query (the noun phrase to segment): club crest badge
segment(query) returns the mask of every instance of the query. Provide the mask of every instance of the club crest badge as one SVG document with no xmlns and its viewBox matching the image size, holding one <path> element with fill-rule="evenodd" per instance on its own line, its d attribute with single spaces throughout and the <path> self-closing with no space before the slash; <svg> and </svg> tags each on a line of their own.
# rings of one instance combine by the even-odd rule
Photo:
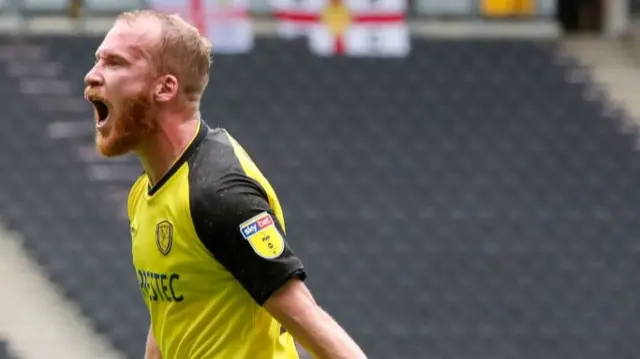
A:
<svg viewBox="0 0 640 359">
<path fill-rule="evenodd" d="M 173 240 L 173 225 L 169 222 L 165 220 L 157 224 L 156 229 L 156 242 L 158 250 L 164 255 L 168 255 L 171 249 Z"/>
<path fill-rule="evenodd" d="M 269 213 L 264 212 L 248 220 L 240 225 L 240 230 L 243 236 L 250 244 L 256 254 L 265 259 L 273 259 L 278 257 L 283 253 L 285 245 L 284 239 L 280 232 L 275 225 L 274 220 Z"/>
</svg>

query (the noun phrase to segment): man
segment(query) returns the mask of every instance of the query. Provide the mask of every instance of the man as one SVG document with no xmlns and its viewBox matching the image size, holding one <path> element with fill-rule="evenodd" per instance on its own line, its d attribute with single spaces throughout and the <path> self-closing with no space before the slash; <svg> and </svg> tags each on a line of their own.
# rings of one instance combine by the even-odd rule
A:
<svg viewBox="0 0 640 359">
<path fill-rule="evenodd" d="M 134 152 L 140 159 L 145 171 L 131 189 L 128 206 L 132 237 L 133 260 L 144 300 L 150 312 L 151 320 L 145 359 L 224 359 L 297 358 L 293 337 L 317 358 L 366 358 L 360 348 L 336 322 L 317 305 L 303 281 L 306 276 L 303 265 L 290 249 L 285 239 L 285 223 L 280 205 L 272 187 L 239 144 L 225 130 L 209 128 L 199 117 L 199 102 L 207 85 L 211 59 L 211 45 L 194 28 L 178 17 L 150 11 L 138 11 L 121 14 L 96 52 L 96 63 L 86 76 L 85 98 L 95 106 L 97 149 L 108 158 Z"/>
</svg>

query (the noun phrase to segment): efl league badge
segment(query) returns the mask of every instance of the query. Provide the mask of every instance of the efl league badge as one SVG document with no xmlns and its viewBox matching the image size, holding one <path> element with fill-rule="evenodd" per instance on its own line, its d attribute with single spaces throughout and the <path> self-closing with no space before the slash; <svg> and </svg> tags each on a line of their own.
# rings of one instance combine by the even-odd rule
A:
<svg viewBox="0 0 640 359">
<path fill-rule="evenodd" d="M 284 250 L 285 244 L 284 239 L 275 225 L 274 220 L 270 214 L 266 212 L 262 213 L 248 220 L 240 225 L 240 230 L 243 236 L 250 244 L 256 254 L 266 259 L 274 259 L 281 255 Z"/>
</svg>

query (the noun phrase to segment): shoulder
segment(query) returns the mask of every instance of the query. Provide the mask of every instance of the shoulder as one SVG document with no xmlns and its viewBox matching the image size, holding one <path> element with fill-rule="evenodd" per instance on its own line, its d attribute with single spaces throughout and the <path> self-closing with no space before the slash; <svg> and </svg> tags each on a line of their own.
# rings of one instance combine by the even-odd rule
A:
<svg viewBox="0 0 640 359">
<path fill-rule="evenodd" d="M 191 218 L 197 236 L 213 257 L 227 269 L 247 291 L 259 305 L 263 305 L 272 293 L 293 277 L 304 279 L 306 275 L 302 263 L 295 255 L 286 242 L 281 210 L 272 189 L 239 144 L 223 129 L 209 130 L 209 132 L 189 161 L 189 206 Z"/>
<path fill-rule="evenodd" d="M 142 173 L 137 179 L 132 186 L 129 192 L 127 205 L 128 216 L 130 220 L 133 217 L 135 208 L 136 208 L 137 204 L 144 194 L 146 190 L 146 175 Z"/>
<path fill-rule="evenodd" d="M 205 138 L 194 154 L 188 160 L 191 176 L 205 176 L 209 177 L 216 174 L 220 175 L 226 172 L 235 170 L 238 164 L 238 160 L 236 155 L 231 137 L 225 129 L 217 128 L 215 129 L 209 129 Z"/>
<path fill-rule="evenodd" d="M 197 176 L 205 176 L 220 175 L 230 172 L 248 173 L 248 165 L 254 166 L 253 161 L 245 150 L 233 136 L 225 128 L 210 128 L 205 138 L 192 157 L 188 159 L 192 175 Z"/>
<path fill-rule="evenodd" d="M 242 158 L 244 152 L 237 143 L 225 129 L 211 129 L 196 153 L 189 160 L 189 173 L 188 177 L 190 197 L 192 208 L 199 206 L 222 208 L 226 205 L 236 201 L 256 197 L 261 197 L 266 200 L 267 195 L 262 185 L 247 174 Z M 216 203 L 215 207 L 210 205 Z"/>
<path fill-rule="evenodd" d="M 232 222 L 250 213 L 257 211 L 264 211 L 269 209 L 268 198 L 263 188 L 254 180 L 242 173 L 231 171 L 220 175 L 217 175 L 209 180 L 201 180 L 200 182 L 192 183 L 189 197 L 191 217 L 196 222 L 212 223 Z"/>
</svg>

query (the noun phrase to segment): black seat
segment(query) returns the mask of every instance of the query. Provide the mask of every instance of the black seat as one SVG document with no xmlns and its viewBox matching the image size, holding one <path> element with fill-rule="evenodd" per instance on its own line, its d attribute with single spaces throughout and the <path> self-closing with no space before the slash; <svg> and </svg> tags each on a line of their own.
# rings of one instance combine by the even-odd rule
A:
<svg viewBox="0 0 640 359">
<path fill-rule="evenodd" d="M 555 42 L 514 40 L 456 41 L 414 39 L 412 56 L 404 60 L 380 59 L 319 58 L 310 55 L 305 44 L 261 39 L 250 56 L 216 56 L 202 111 L 210 125 L 225 127 L 243 144 L 273 184 L 284 204 L 290 243 L 306 263 L 310 274 L 308 282 L 319 302 L 347 328 L 373 358 L 577 359 L 634 358 L 640 347 L 640 325 L 633 314 L 640 292 L 637 284 L 640 226 L 634 215 L 640 212 L 640 158 L 635 150 L 636 134 L 620 132 L 624 112 L 610 112 L 601 98 L 585 99 L 590 82 L 567 82 L 567 74 L 580 70 L 572 63 L 555 61 Z M 3 115 L 13 128 L 0 132 L 0 154 L 18 151 L 20 157 L 0 155 L 1 183 L 10 190 L 0 195 L 0 214 L 25 235 L 27 248 L 102 331 L 131 358 L 140 357 L 148 322 L 130 263 L 130 246 L 123 206 L 130 183 L 140 170 L 134 158 L 105 162 L 92 158 L 91 109 L 44 111 L 45 99 L 16 91 L 19 80 L 0 71 L 0 89 L 15 106 Z M 44 49 L 41 60 L 64 64 L 60 79 L 70 82 L 74 97 L 82 97 L 82 80 L 99 39 L 55 37 L 24 40 Z M 77 121 L 77 136 L 64 137 L 60 126 L 55 139 L 47 130 L 56 121 Z"/>
</svg>

